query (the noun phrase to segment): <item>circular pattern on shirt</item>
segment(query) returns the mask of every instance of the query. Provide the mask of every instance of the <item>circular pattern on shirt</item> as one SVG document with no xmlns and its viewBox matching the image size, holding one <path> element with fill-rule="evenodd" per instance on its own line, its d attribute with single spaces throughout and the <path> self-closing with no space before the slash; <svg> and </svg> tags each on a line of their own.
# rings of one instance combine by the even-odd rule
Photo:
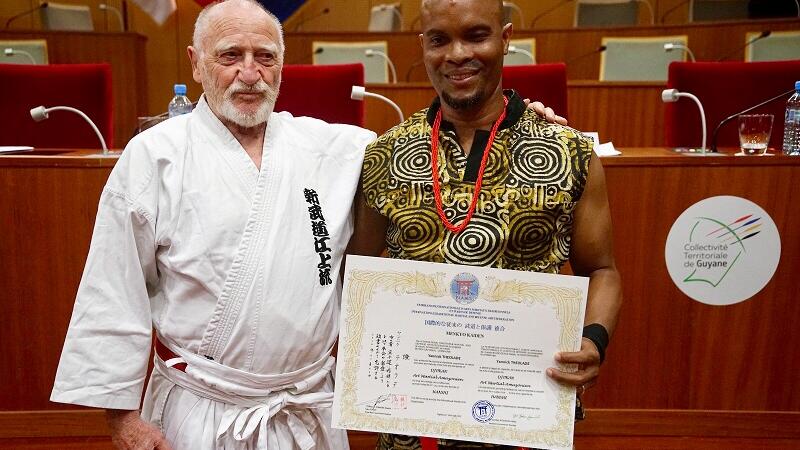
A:
<svg viewBox="0 0 800 450">
<path fill-rule="evenodd" d="M 403 210 L 399 210 L 392 216 L 397 230 L 396 238 L 398 246 L 402 248 L 406 257 L 413 258 L 422 258 L 430 252 L 437 246 L 440 238 L 440 219 L 436 212 L 429 209 L 421 208 L 411 208 Z"/>
<path fill-rule="evenodd" d="M 506 225 L 497 218 L 491 216 L 475 215 L 471 220 L 466 228 L 459 233 L 446 232 L 444 245 L 445 261 L 449 263 L 472 265 L 492 265 L 503 253 L 503 243 L 506 239 Z"/>
<path fill-rule="evenodd" d="M 564 152 L 557 141 L 533 138 L 521 140 L 521 144 L 512 155 L 513 163 L 511 170 L 513 177 L 517 180 L 525 180 L 529 183 L 544 184 L 557 183 L 565 177 L 570 167 L 569 160 L 565 160 Z"/>
<path fill-rule="evenodd" d="M 401 182 L 418 182 L 422 180 L 426 177 L 430 177 L 431 171 L 431 156 L 429 146 L 425 140 L 419 139 L 411 139 L 406 142 L 404 146 L 396 145 L 391 157 L 391 175 L 396 178 Z"/>
<path fill-rule="evenodd" d="M 555 232 L 555 212 L 548 210 L 520 210 L 512 214 L 509 226 L 509 237 L 506 252 L 508 256 L 523 263 L 543 259 L 549 255 L 551 248 L 558 245 L 553 243 L 553 239 L 557 239 Z"/>
</svg>

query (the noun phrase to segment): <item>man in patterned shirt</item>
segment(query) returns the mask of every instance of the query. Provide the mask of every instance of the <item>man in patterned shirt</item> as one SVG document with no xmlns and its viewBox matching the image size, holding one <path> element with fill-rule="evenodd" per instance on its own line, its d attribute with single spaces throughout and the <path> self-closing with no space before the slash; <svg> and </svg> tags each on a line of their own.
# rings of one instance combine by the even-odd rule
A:
<svg viewBox="0 0 800 450">
<path fill-rule="evenodd" d="M 502 24 L 502 0 L 423 0 L 421 14 L 422 33 L 420 37 L 426 70 L 438 95 L 429 108 L 417 112 L 367 147 L 362 174 L 362 185 L 350 253 L 377 255 L 386 249 L 389 257 L 551 273 L 557 273 L 568 260 L 575 274 L 590 277 L 584 334 L 579 352 L 562 352 L 555 357 L 559 363 L 578 364 L 578 371 L 569 373 L 551 367 L 546 374 L 558 382 L 577 387 L 579 393 L 594 384 L 621 305 L 620 276 L 614 264 L 610 215 L 602 166 L 588 140 L 573 129 L 546 121 L 525 107 L 516 92 L 501 89 L 502 63 L 512 31 L 511 24 Z M 383 434 L 377 443 L 380 450 L 498 448 L 503 446 Z"/>
</svg>

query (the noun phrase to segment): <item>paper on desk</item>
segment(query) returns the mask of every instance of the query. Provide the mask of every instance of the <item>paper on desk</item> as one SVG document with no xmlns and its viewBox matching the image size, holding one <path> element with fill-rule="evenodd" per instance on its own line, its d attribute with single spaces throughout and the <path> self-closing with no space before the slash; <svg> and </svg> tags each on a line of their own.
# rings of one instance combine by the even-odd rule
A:
<svg viewBox="0 0 800 450">
<path fill-rule="evenodd" d="M 609 142 L 594 146 L 594 151 L 599 157 L 606 156 L 614 156 L 622 154 L 620 151 L 616 150 L 612 142 Z"/>
</svg>

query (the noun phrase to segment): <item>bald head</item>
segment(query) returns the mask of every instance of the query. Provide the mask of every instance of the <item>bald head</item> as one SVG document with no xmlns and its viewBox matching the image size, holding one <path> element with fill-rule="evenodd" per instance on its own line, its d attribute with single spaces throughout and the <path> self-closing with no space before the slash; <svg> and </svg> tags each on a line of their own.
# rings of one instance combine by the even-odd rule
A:
<svg viewBox="0 0 800 450">
<path fill-rule="evenodd" d="M 429 20 L 433 12 L 438 9 L 445 8 L 449 9 L 456 8 L 459 4 L 472 3 L 482 8 L 489 6 L 489 11 L 493 19 L 495 18 L 501 26 L 505 25 L 503 22 L 504 13 L 503 0 L 422 0 L 421 7 L 420 18 L 423 31 L 426 24 Z"/>
<path fill-rule="evenodd" d="M 284 41 L 282 25 L 276 16 L 267 10 L 258 2 L 254 0 L 221 0 L 210 4 L 203 9 L 198 16 L 195 23 L 193 37 L 192 46 L 199 51 L 205 51 L 203 42 L 208 37 L 214 22 L 223 20 L 227 17 L 234 17 L 244 11 L 253 17 L 263 16 L 266 20 L 270 21 L 277 31 L 279 51 L 282 59 L 284 48 Z"/>
</svg>

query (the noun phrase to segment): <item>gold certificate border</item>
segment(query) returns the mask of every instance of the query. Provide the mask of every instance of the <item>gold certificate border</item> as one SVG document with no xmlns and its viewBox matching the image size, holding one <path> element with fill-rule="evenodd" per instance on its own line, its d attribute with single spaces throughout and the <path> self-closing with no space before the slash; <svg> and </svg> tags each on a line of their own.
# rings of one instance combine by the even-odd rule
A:
<svg viewBox="0 0 800 450">
<path fill-rule="evenodd" d="M 575 394 L 574 388 L 562 386 L 558 393 L 556 423 L 550 429 L 531 431 L 464 424 L 456 420 L 436 422 L 420 419 L 407 419 L 391 417 L 381 417 L 360 412 L 357 407 L 356 385 L 360 362 L 359 358 L 364 328 L 364 312 L 373 299 L 376 290 L 393 291 L 397 294 L 422 294 L 431 297 L 442 297 L 447 295 L 443 273 L 425 274 L 417 272 L 384 272 L 355 270 L 350 273 L 348 288 L 349 305 L 345 319 L 348 336 L 342 344 L 345 358 L 341 379 L 336 380 L 341 392 L 341 414 L 340 423 L 344 428 L 375 430 L 396 430 L 414 435 L 419 433 L 429 436 L 456 436 L 483 441 L 501 439 L 506 442 L 527 442 L 566 447 L 570 445 L 573 428 L 572 402 Z M 490 302 L 514 302 L 524 304 L 541 304 L 553 306 L 560 324 L 559 351 L 572 351 L 578 336 L 581 311 L 582 290 L 574 288 L 565 288 L 525 282 L 498 280 L 492 277 L 486 277 L 479 294 L 480 298 Z M 563 365 L 562 370 L 575 370 L 574 366 Z"/>
</svg>

